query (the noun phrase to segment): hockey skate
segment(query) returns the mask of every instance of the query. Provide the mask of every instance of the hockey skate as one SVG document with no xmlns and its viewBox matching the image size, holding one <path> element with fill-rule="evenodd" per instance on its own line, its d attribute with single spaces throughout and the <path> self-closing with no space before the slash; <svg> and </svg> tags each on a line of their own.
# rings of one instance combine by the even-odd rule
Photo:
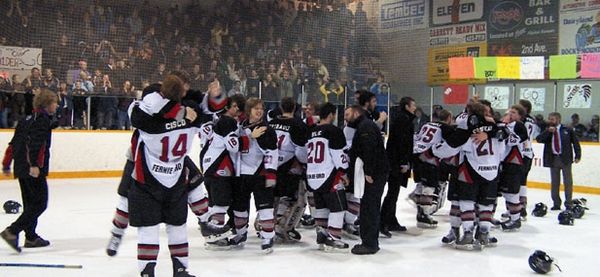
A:
<svg viewBox="0 0 600 277">
<path fill-rule="evenodd" d="M 222 251 L 231 249 L 232 246 L 231 246 L 229 238 L 225 237 L 218 240 L 211 242 L 205 242 L 205 249 L 215 251 Z"/>
<path fill-rule="evenodd" d="M 473 233 L 469 231 L 468 231 L 463 234 L 463 237 L 456 241 L 455 246 L 456 249 L 462 250 L 466 250 L 470 251 L 474 249 L 474 242 Z"/>
<path fill-rule="evenodd" d="M 173 276 L 176 277 L 195 277 L 195 276 L 190 274 L 187 270 L 185 266 L 176 258 L 172 258 L 173 266 Z"/>
<path fill-rule="evenodd" d="M 201 231 L 201 235 L 204 237 L 206 242 L 214 242 L 226 237 L 228 237 L 226 233 L 230 231 L 230 226 L 228 225 L 219 226 L 215 224 L 212 222 L 198 222 L 200 231 Z"/>
<path fill-rule="evenodd" d="M 417 227 L 427 229 L 437 228 L 437 226 L 438 222 L 434 220 L 431 216 L 427 214 L 420 208 L 417 210 L 419 210 L 416 218 L 417 220 Z"/>
<path fill-rule="evenodd" d="M 481 232 L 476 235 L 476 239 L 474 244 L 474 248 L 478 250 L 482 250 L 486 247 L 490 247 L 493 245 L 490 243 L 490 239 L 489 234 L 488 232 L 485 233 Z"/>
<path fill-rule="evenodd" d="M 520 214 L 520 220 L 523 222 L 527 221 L 527 218 L 528 214 L 526 208 L 522 208 Z"/>
<path fill-rule="evenodd" d="M 514 232 L 519 231 L 519 230 L 521 226 L 521 222 L 520 220 L 516 220 L 514 221 L 508 221 L 504 223 L 501 224 L 503 232 Z"/>
<path fill-rule="evenodd" d="M 107 255 L 112 257 L 116 255 L 119 247 L 122 240 L 122 236 L 112 233 L 112 234 L 107 247 L 106 250 Z"/>
<path fill-rule="evenodd" d="M 345 252 L 348 250 L 349 246 L 348 244 L 337 238 L 335 238 L 328 233 L 328 232 L 324 230 L 320 230 L 317 234 L 317 243 L 319 244 L 319 248 L 320 250 L 324 250 L 326 252 Z"/>
<path fill-rule="evenodd" d="M 244 233 L 235 235 L 233 238 L 229 239 L 229 244 L 231 247 L 232 248 L 243 248 L 247 240 L 247 232 Z"/>
<path fill-rule="evenodd" d="M 155 272 L 156 262 L 149 262 L 141 273 L 141 277 L 155 277 Z"/>
<path fill-rule="evenodd" d="M 452 227 L 448 234 L 442 238 L 442 243 L 446 245 L 453 245 L 456 241 L 460 234 L 460 229 L 457 227 Z"/>
<path fill-rule="evenodd" d="M 352 224 L 344 224 L 343 231 L 342 229 L 342 234 L 346 237 L 353 240 L 357 240 L 360 239 L 360 235 L 359 228 L 356 226 Z"/>
<path fill-rule="evenodd" d="M 274 241 L 271 237 L 271 239 L 262 239 L 262 241 L 261 248 L 264 254 L 271 254 L 273 251 L 273 247 Z"/>
</svg>

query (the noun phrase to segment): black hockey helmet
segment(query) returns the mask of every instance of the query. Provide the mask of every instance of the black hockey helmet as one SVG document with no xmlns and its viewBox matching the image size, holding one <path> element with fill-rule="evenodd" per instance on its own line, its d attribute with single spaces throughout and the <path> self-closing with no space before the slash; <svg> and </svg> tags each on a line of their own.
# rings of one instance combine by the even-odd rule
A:
<svg viewBox="0 0 600 277">
<path fill-rule="evenodd" d="M 558 218 L 559 224 L 564 225 L 574 225 L 574 220 L 573 213 L 569 210 L 565 210 L 560 213 L 559 212 Z"/>
<path fill-rule="evenodd" d="M 579 205 L 581 206 L 586 210 L 590 209 L 587 206 L 587 199 L 585 198 L 575 198 L 577 199 L 573 199 L 572 202 L 573 205 Z"/>
<path fill-rule="evenodd" d="M 575 219 L 579 219 L 583 217 L 585 213 L 585 209 L 583 206 L 576 204 L 570 208 L 571 213 L 572 211 L 573 216 Z"/>
<path fill-rule="evenodd" d="M 533 208 L 532 214 L 537 217 L 542 217 L 546 215 L 548 210 L 548 207 L 543 203 L 541 202 L 536 204 L 534 210 Z"/>
<path fill-rule="evenodd" d="M 531 269 L 540 274 L 545 274 L 549 273 L 552 269 L 552 266 L 554 262 L 553 258 L 546 254 L 546 252 L 540 250 L 536 250 L 534 253 L 529 256 L 528 262 Z"/>
<path fill-rule="evenodd" d="M 5 202 L 3 206 L 5 213 L 10 214 L 15 214 L 19 213 L 19 209 L 23 206 L 19 203 L 13 200 L 9 200 Z"/>
</svg>

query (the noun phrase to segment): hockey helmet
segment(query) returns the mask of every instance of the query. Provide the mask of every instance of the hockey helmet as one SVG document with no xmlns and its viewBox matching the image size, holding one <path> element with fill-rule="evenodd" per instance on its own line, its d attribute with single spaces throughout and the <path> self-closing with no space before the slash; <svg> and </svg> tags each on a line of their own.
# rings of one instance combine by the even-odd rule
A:
<svg viewBox="0 0 600 277">
<path fill-rule="evenodd" d="M 559 212 L 558 218 L 559 224 L 564 225 L 574 225 L 574 220 L 573 213 L 569 210 L 565 210 L 560 213 Z"/>
<path fill-rule="evenodd" d="M 573 216 L 575 219 L 579 219 L 583 217 L 585 213 L 585 209 L 583 206 L 576 204 L 572 206 L 570 210 L 572 212 Z"/>
<path fill-rule="evenodd" d="M 533 208 L 532 214 L 537 217 L 542 217 L 546 215 L 547 213 L 548 208 L 547 207 L 544 203 L 541 202 L 536 204 L 534 210 Z"/>
<path fill-rule="evenodd" d="M 19 203 L 13 200 L 9 200 L 5 202 L 3 206 L 5 213 L 10 214 L 15 214 L 19 213 L 19 209 L 23 206 Z"/>
<path fill-rule="evenodd" d="M 585 198 L 577 198 L 572 200 L 573 205 L 579 205 L 581 206 L 586 210 L 590 209 L 587 206 L 587 199 Z"/>
<path fill-rule="evenodd" d="M 546 252 L 540 250 L 536 250 L 534 253 L 529 256 L 528 262 L 531 269 L 540 274 L 545 274 L 549 273 L 552 269 L 552 266 L 554 262 L 553 258 L 546 254 Z"/>
</svg>

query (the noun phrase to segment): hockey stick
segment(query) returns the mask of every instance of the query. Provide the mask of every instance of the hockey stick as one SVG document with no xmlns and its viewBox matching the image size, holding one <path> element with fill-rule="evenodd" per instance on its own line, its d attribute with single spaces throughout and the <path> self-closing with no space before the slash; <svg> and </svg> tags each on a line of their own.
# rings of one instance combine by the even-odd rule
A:
<svg viewBox="0 0 600 277">
<path fill-rule="evenodd" d="M 52 268 L 60 268 L 77 269 L 81 269 L 84 267 L 81 265 L 75 265 L 55 264 L 42 264 L 22 263 L 0 263 L 0 267 L 31 267 Z"/>
</svg>

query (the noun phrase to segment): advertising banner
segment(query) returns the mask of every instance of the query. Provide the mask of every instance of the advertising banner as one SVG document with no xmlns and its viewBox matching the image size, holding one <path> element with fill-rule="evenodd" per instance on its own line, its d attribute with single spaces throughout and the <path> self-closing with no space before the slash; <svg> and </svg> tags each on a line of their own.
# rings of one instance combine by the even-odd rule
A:
<svg viewBox="0 0 600 277">
<path fill-rule="evenodd" d="M 487 51 L 487 45 L 484 43 L 480 44 L 467 44 L 444 47 L 429 48 L 428 57 L 428 83 L 433 86 L 436 85 L 443 85 L 449 83 L 449 68 L 448 59 L 452 57 L 477 57 L 482 54 L 484 55 Z M 451 80 L 452 83 L 474 83 L 478 82 L 481 83 L 486 80 L 474 80 L 468 79 L 466 80 Z"/>
<path fill-rule="evenodd" d="M 469 23 L 454 25 L 450 25 L 430 28 L 429 43 L 430 46 L 435 46 L 452 45 L 470 43 L 482 43 L 486 41 L 486 22 L 472 22 L 474 23 Z"/>
<path fill-rule="evenodd" d="M 482 19 L 484 15 L 484 0 L 431 0 L 432 13 L 431 20 L 431 26 L 436 26 L 450 24 L 455 24 L 463 22 L 473 21 Z"/>
<path fill-rule="evenodd" d="M 426 28 L 428 25 L 428 12 L 429 10 L 427 6 L 428 2 L 427 0 L 382 0 L 380 3 L 380 12 L 379 29 L 383 32 L 391 32 Z"/>
<path fill-rule="evenodd" d="M 486 3 L 486 14 L 488 37 L 488 56 L 522 56 L 551 55 L 558 53 L 558 18 L 559 0 L 513 0 L 509 1 L 489 0 Z"/>
<path fill-rule="evenodd" d="M 583 53 L 600 52 L 600 1 L 594 0 L 582 0 L 576 1 L 561 1 L 560 18 L 560 24 L 559 29 L 561 34 L 559 43 L 560 55 L 571 54 L 578 54 Z"/>
</svg>

